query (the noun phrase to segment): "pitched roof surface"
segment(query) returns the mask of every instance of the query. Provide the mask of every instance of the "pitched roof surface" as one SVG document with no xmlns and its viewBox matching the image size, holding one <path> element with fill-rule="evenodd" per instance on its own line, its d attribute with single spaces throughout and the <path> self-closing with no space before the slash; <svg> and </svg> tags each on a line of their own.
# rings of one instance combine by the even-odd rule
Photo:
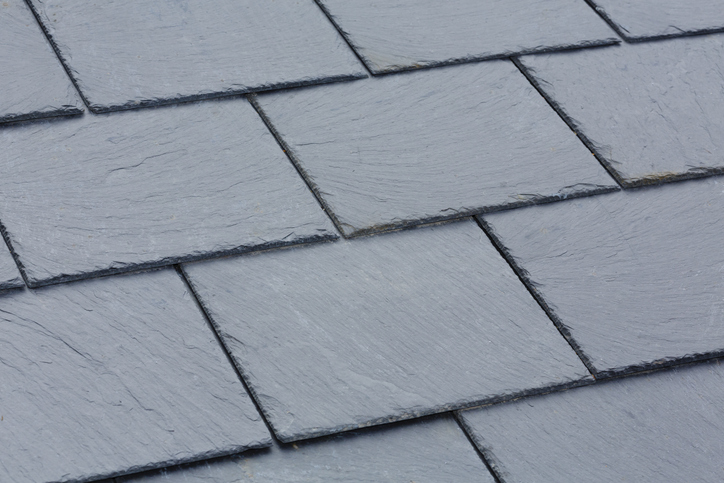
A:
<svg viewBox="0 0 724 483">
<path fill-rule="evenodd" d="M 194 0 L 72 2 L 61 0 L 3 0 L 0 7 L 0 230 L 6 243 L 0 259 L 0 481 L 25 483 L 300 482 L 444 482 L 724 481 L 724 395 L 722 391 L 724 337 L 724 145 L 724 8 L 716 0 L 698 0 L 685 8 L 676 2 L 592 0 L 511 1 L 227 0 L 211 3 Z"/>
</svg>

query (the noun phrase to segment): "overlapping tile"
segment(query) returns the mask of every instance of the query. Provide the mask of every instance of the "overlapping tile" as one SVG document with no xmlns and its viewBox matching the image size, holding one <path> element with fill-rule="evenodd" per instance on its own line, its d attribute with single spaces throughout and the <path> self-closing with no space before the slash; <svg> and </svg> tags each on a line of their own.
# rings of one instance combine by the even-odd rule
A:
<svg viewBox="0 0 724 483">
<path fill-rule="evenodd" d="M 106 1 L 89 6 L 84 3 L 71 3 L 61 0 L 29 0 L 92 111 L 98 112 L 242 93 L 279 87 L 302 85 L 366 76 L 363 67 L 321 11 L 311 1 L 260 2 L 256 0 L 218 0 L 211 5 L 202 0 L 165 0 L 149 3 L 144 0 Z"/>
<path fill-rule="evenodd" d="M 102 477 L 229 454 L 270 444 L 269 432 L 178 273 L 170 269 L 127 276 L 118 276 L 33 290 L 14 291 L 0 294 L 0 413 L 0 446 L 2 450 L 0 481 L 62 482 L 89 481 Z"/>
<path fill-rule="evenodd" d="M 696 0 L 684 2 L 677 0 L 588 0 L 621 36 L 630 41 L 638 41 L 687 35 L 724 30 L 724 8 L 719 0 Z"/>
<path fill-rule="evenodd" d="M 324 483 L 333 481 L 354 483 L 403 482 L 427 483 L 450 482 L 493 483 L 493 478 L 461 430 L 449 415 L 431 420 L 423 420 L 387 428 L 334 436 L 321 441 L 301 442 L 291 446 L 276 445 L 269 451 L 254 452 L 196 465 L 176 468 L 144 475 L 119 478 L 118 483 L 157 483 L 181 480 L 186 483 L 240 483 L 250 481 Z"/>
<path fill-rule="evenodd" d="M 569 331 L 573 339 L 601 375 L 653 368 L 665 363 L 703 358 L 724 353 L 724 250 L 721 241 L 724 236 L 724 182 L 718 177 L 608 194 L 562 203 L 486 215 L 484 219 L 488 229 L 550 311 L 552 317 Z"/>
<path fill-rule="evenodd" d="M 504 483 L 525 482 L 557 483 L 562 481 L 593 482 L 633 481 L 642 483 L 657 482 L 710 482 L 724 480 L 724 469 L 722 465 L 724 418 L 720 403 L 724 397 L 724 367 L 718 362 L 612 381 L 602 384 L 480 409 L 461 412 L 463 420 L 481 449 Z"/>
<path fill-rule="evenodd" d="M 16 264 L 10 252 L 4 248 L 4 244 L 0 239 L 0 290 L 4 290 L 9 289 L 23 287 L 24 283 L 19 272 Z"/>
<path fill-rule="evenodd" d="M 549 0 L 545 2 L 530 0 L 496 0 L 483 2 L 475 0 L 452 0 L 444 2 L 433 0 L 405 0 L 381 3 L 370 0 L 317 0 L 373 73 L 379 74 L 394 71 L 507 56 L 520 53 L 610 44 L 619 41 L 611 30 L 582 0 Z"/>
<path fill-rule="evenodd" d="M 339 84 L 258 95 L 253 100 L 344 234 L 349 236 L 488 211 L 618 189 L 616 183 L 513 65 L 510 61 L 497 60 L 484 63 L 461 65 Z"/>
<path fill-rule="evenodd" d="M 591 377 L 583 364 L 476 224 L 468 221 L 366 238 L 187 265 L 183 268 L 280 441 L 288 442 L 536 392 L 552 386 L 569 386 Z"/>
<path fill-rule="evenodd" d="M 22 0 L 5 0 L 0 5 L 0 79 L 0 87 L 2 91 L 0 98 L 0 123 L 27 119 L 76 114 L 83 112 L 82 103 L 72 84 L 28 7 Z"/>
<path fill-rule="evenodd" d="M 695 177 L 724 172 L 724 138 L 718 134 L 724 130 L 724 84 L 721 79 L 724 68 L 724 35 L 709 35 L 638 44 L 628 44 L 602 49 L 521 57 L 520 61 L 527 69 L 531 79 L 541 89 L 577 132 L 624 185 L 633 186 L 665 180 Z"/>
<path fill-rule="evenodd" d="M 243 99 L 202 102 L 148 110 L 98 115 L 0 128 L 0 192 L 0 218 L 31 286 L 45 284 L 252 249 L 336 237 L 334 227 L 249 103 Z"/>
</svg>

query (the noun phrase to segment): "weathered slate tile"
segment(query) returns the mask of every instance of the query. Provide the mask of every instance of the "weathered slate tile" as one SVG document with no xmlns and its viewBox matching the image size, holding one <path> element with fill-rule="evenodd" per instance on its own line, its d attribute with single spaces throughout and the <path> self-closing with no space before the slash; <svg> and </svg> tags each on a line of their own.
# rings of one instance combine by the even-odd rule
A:
<svg viewBox="0 0 724 483">
<path fill-rule="evenodd" d="M 24 283 L 19 272 L 16 264 L 12 257 L 11 253 L 4 247 L 4 243 L 0 239 L 0 290 L 5 290 L 15 288 L 23 287 Z"/>
<path fill-rule="evenodd" d="M 443 411 L 534 392 L 550 387 L 576 384 L 590 377 L 583 364 L 476 224 L 469 221 L 366 238 L 203 263 L 184 265 L 189 279 L 279 439 L 288 442 Z"/>
<path fill-rule="evenodd" d="M 12 121 L 55 116 L 77 114 L 83 112 L 82 103 L 71 82 L 28 7 L 22 0 L 4 0 L 0 5 L 0 88 L 0 123 Z"/>
<path fill-rule="evenodd" d="M 557 204 L 484 216 L 489 232 L 517 266 L 548 308 L 552 316 L 570 332 L 576 343 L 601 375 L 655 367 L 664 363 L 708 357 L 724 353 L 724 248 L 724 185 L 719 177 L 622 192 Z"/>
<path fill-rule="evenodd" d="M 0 295 L 0 401 L 0 446 L 3 452 L 0 481 L 64 482 L 87 481 L 118 474 L 230 454 L 271 443 L 268 431 L 178 273 L 169 269 L 128 276 L 118 276 L 33 290 L 13 291 Z"/>
<path fill-rule="evenodd" d="M 573 481 L 582 482 L 710 482 L 724 480 L 724 467 L 721 463 L 721 456 L 724 452 L 724 413 L 720 407 L 724 396 L 724 370 L 720 362 L 716 362 L 621 379 L 591 386 L 479 409 L 460 412 L 465 425 L 504 483 Z"/>
<path fill-rule="evenodd" d="M 724 172 L 724 138 L 718 134 L 724 130 L 724 84 L 720 73 L 724 70 L 724 36 L 710 35 L 639 44 L 628 44 L 602 49 L 521 57 L 520 61 L 527 69 L 531 80 L 541 89 L 578 134 L 626 187 L 674 179 L 683 179 Z"/>
<path fill-rule="evenodd" d="M 216 0 L 211 8 L 205 0 L 163 0 L 150 3 L 144 0 L 105 1 L 88 8 L 87 4 L 54 0 L 29 0 L 92 111 L 100 112 L 243 93 L 281 87 L 305 85 L 367 76 L 364 68 L 322 12 L 310 1 L 260 2 L 256 0 Z"/>
<path fill-rule="evenodd" d="M 444 2 L 433 0 L 405 0 L 381 3 L 370 0 L 317 0 L 371 71 L 376 74 L 425 67 L 509 56 L 521 53 L 611 44 L 619 41 L 611 30 L 584 2 L 575 0 L 549 0 L 545 2 L 530 0 L 495 0 L 482 2 L 475 0 L 451 0 Z"/>
<path fill-rule="evenodd" d="M 247 100 L 241 99 L 198 103 L 106 115 L 91 115 L 66 120 L 4 127 L 0 133 L 0 210 L 12 247 L 22 263 L 29 283 L 34 286 L 103 274 L 265 247 L 336 237 L 336 232 L 316 200 Z"/>
<path fill-rule="evenodd" d="M 630 41 L 639 41 L 653 39 L 682 36 L 724 30 L 724 9 L 720 0 L 696 0 L 684 2 L 677 0 L 588 0 L 621 36 Z"/>
<path fill-rule="evenodd" d="M 258 95 L 254 101 L 334 218 L 340 230 L 348 236 L 511 207 L 616 189 L 617 185 L 510 61 L 500 61 L 462 65 L 340 84 Z"/>
<path fill-rule="evenodd" d="M 448 482 L 494 482 L 493 478 L 452 417 L 445 416 L 430 420 L 420 420 L 413 423 L 334 436 L 321 441 L 303 442 L 289 446 L 276 445 L 270 450 L 247 453 L 218 460 L 139 475 L 119 478 L 118 483 L 168 483 L 173 482 L 196 483 L 240 483 L 250 481 L 324 483 L 333 481 L 354 483 L 401 482 L 429 483 Z"/>
</svg>

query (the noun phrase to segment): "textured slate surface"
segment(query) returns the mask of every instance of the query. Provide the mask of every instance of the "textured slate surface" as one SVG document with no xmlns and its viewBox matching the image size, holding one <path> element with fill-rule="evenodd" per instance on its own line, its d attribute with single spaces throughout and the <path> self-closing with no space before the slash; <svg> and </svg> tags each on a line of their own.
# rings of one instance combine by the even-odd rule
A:
<svg viewBox="0 0 724 483">
<path fill-rule="evenodd" d="M 676 0 L 588 0 L 621 36 L 630 41 L 636 41 L 659 38 L 672 37 L 724 30 L 724 8 L 720 0 L 698 0 L 683 2 Z"/>
<path fill-rule="evenodd" d="M 616 184 L 510 61 L 491 61 L 297 90 L 259 95 L 255 101 L 297 164 L 335 219 L 338 227 L 346 236 L 499 209 L 616 189 Z"/>
<path fill-rule="evenodd" d="M 311 1 L 291 0 L 272 2 L 249 0 L 217 0 L 211 9 L 204 0 L 159 0 L 150 5 L 144 0 L 105 1 L 88 8 L 88 4 L 59 0 L 29 0 L 72 75 L 91 110 L 98 112 L 178 101 L 221 96 L 280 87 L 310 84 L 366 76 L 364 69 L 344 41 L 325 17 Z"/>
<path fill-rule="evenodd" d="M 339 482 L 363 483 L 394 482 L 436 483 L 441 482 L 460 482 L 493 483 L 493 478 L 461 430 L 449 415 L 437 419 L 419 421 L 387 428 L 334 436 L 322 441 L 304 442 L 289 446 L 276 445 L 269 451 L 252 452 L 207 463 L 161 471 L 145 475 L 120 478 L 118 483 L 149 483 L 176 482 L 191 483 L 270 482 L 281 483 L 304 482 L 308 483 Z"/>
<path fill-rule="evenodd" d="M 23 287 L 24 283 L 19 272 L 16 264 L 10 252 L 0 240 L 0 290 L 4 290 L 14 288 Z"/>
<path fill-rule="evenodd" d="M 115 474 L 229 454 L 269 444 L 269 434 L 258 413 L 178 274 L 171 269 L 128 276 L 119 276 L 40 289 L 9 292 L 0 296 L 0 382 L 1 417 L 0 440 L 3 455 L 0 467 L 0 480 L 17 482 L 86 481 Z"/>
<path fill-rule="evenodd" d="M 28 7 L 22 0 L 5 0 L 0 5 L 0 44 L 2 48 L 0 56 L 0 123 L 4 122 L 53 116 L 76 114 L 83 112 L 82 103 L 72 84 Z"/>
<path fill-rule="evenodd" d="M 491 0 L 483 2 L 472 0 L 454 0 L 443 2 L 435 0 L 401 0 L 393 2 L 377 2 L 370 0 L 317 0 L 373 73 L 377 74 L 393 71 L 508 56 L 518 53 L 582 47 L 614 43 L 619 41 L 605 23 L 581 0 L 548 0 L 542 3 L 531 0 Z"/>
<path fill-rule="evenodd" d="M 14 250 L 18 255 L 31 286 L 221 254 L 337 236 L 333 226 L 249 103 L 242 98 L 181 105 L 150 110 L 78 118 L 10 127 L 0 130 L 0 191 L 0 212 Z"/>
<path fill-rule="evenodd" d="M 568 386 L 590 377 L 580 360 L 475 223 L 469 221 L 298 249 L 276 251 L 214 262 L 184 265 L 191 282 L 279 439 L 285 442 L 313 437 L 539 391 L 550 386 Z"/>
<path fill-rule="evenodd" d="M 522 482 L 559 482 L 566 481 L 589 482 L 710 482 L 724 480 L 724 468 L 721 457 L 724 452 L 724 413 L 720 407 L 724 396 L 724 370 L 718 362 L 612 381 L 602 384 L 461 413 L 471 433 L 505 483 Z"/>
<path fill-rule="evenodd" d="M 578 133 L 619 178 L 621 182 L 628 186 L 724 172 L 724 138 L 718 134 L 724 130 L 724 84 L 721 77 L 724 70 L 724 36 L 712 35 L 640 44 L 624 44 L 614 47 L 561 54 L 522 57 L 520 61 L 529 71 L 531 78 L 545 93 Z"/>
<path fill-rule="evenodd" d="M 724 249 L 721 242 L 724 235 L 724 184 L 720 177 L 616 193 L 541 207 L 536 207 L 484 216 L 489 230 L 527 278 L 552 313 L 570 332 L 597 370 L 605 373 L 655 367 L 663 363 L 683 359 L 693 359 L 724 353 Z"/>
</svg>

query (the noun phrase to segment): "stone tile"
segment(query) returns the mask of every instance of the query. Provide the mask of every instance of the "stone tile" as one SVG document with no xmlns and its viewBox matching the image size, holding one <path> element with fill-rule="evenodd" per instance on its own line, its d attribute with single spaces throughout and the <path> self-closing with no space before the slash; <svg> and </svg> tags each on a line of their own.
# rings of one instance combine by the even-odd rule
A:
<svg viewBox="0 0 724 483">
<path fill-rule="evenodd" d="M 533 393 L 555 386 L 570 386 L 591 377 L 572 349 L 475 223 L 468 221 L 372 237 L 183 266 L 190 281 L 280 441 L 288 442 Z"/>
<path fill-rule="evenodd" d="M 331 214 L 342 232 L 349 236 L 500 209 L 618 189 L 615 182 L 510 61 L 501 61 L 461 65 L 339 84 L 259 95 L 254 101 Z"/>
<path fill-rule="evenodd" d="M 721 241 L 724 236 L 724 184 L 722 178 L 710 178 L 617 193 L 545 206 L 488 215 L 484 217 L 487 228 L 549 310 L 552 317 L 566 329 L 600 375 L 654 368 L 663 364 L 724 354 L 724 252 Z"/>
<path fill-rule="evenodd" d="M 696 177 L 724 172 L 724 139 L 717 134 L 724 130 L 724 84 L 721 79 L 724 68 L 724 36 L 710 35 L 639 44 L 628 44 L 602 49 L 521 57 L 520 62 L 527 70 L 531 80 L 540 88 L 578 134 L 625 186 L 633 186 L 670 180 Z"/>
<path fill-rule="evenodd" d="M 317 0 L 373 73 L 378 74 L 394 71 L 502 57 L 521 53 L 611 44 L 619 41 L 611 30 L 584 2 L 575 0 L 548 0 L 542 3 L 531 0 L 451 0 L 444 2 L 433 0 L 404 0 L 380 3 L 369 0 Z"/>
<path fill-rule="evenodd" d="M 0 128 L 0 143 L 5 147 L 0 154 L 0 212 L 12 247 L 22 263 L 30 286 L 40 285 L 247 250 L 335 237 L 334 227 L 247 100 L 237 99 L 179 105 L 149 110 L 98 115 Z"/>
<path fill-rule="evenodd" d="M 55 116 L 78 114 L 83 112 L 81 100 L 66 73 L 28 7 L 22 0 L 5 0 L 0 5 L 0 44 L 2 48 L 0 55 L 0 87 L 2 91 L 0 98 L 0 123 L 14 121 Z"/>
<path fill-rule="evenodd" d="M 720 1 L 716 0 L 696 0 L 684 2 L 677 0 L 588 0 L 621 36 L 630 41 L 637 41 L 660 38 L 673 37 L 724 30 L 724 10 Z"/>
<path fill-rule="evenodd" d="M 492 477 L 480 458 L 452 417 L 444 416 L 430 420 L 420 420 L 413 423 L 334 436 L 321 441 L 301 442 L 290 446 L 275 444 L 273 449 L 247 453 L 218 460 L 144 474 L 119 478 L 117 483 L 163 483 L 180 482 L 187 483 L 234 483 L 265 481 L 280 483 L 304 482 L 309 483 L 345 482 L 353 483 L 404 482 L 426 483 L 455 482 L 495 483 Z"/>
<path fill-rule="evenodd" d="M 666 482 L 719 481 L 724 479 L 724 467 L 721 463 L 721 456 L 724 452 L 724 413 L 721 409 L 721 402 L 724 398 L 724 370 L 720 362 L 616 380 L 596 385 L 495 406 L 462 412 L 462 418 L 474 439 L 504 483 L 525 482 L 557 483 L 563 481 L 594 482 L 633 481 L 643 483 Z"/>
<path fill-rule="evenodd" d="M 151 2 L 143 0 L 105 1 L 90 8 L 84 3 L 69 3 L 63 0 L 29 0 L 76 82 L 90 109 L 99 112 L 243 93 L 268 89 L 335 81 L 366 76 L 364 68 L 322 12 L 310 1 L 260 2 L 256 0 L 216 0 L 211 9 L 205 0 L 162 0 Z"/>
<path fill-rule="evenodd" d="M 128 276 L 118 276 L 33 290 L 12 291 L 0 295 L 0 400 L 0 446 L 3 452 L 0 481 L 65 482 L 89 481 L 118 474 L 230 454 L 271 443 L 269 434 L 247 393 L 178 274 L 171 269 Z"/>
<path fill-rule="evenodd" d="M 16 264 L 9 250 L 5 249 L 4 244 L 0 239 L 0 290 L 4 290 L 9 289 L 23 287 L 24 283 L 19 272 Z"/>
</svg>

